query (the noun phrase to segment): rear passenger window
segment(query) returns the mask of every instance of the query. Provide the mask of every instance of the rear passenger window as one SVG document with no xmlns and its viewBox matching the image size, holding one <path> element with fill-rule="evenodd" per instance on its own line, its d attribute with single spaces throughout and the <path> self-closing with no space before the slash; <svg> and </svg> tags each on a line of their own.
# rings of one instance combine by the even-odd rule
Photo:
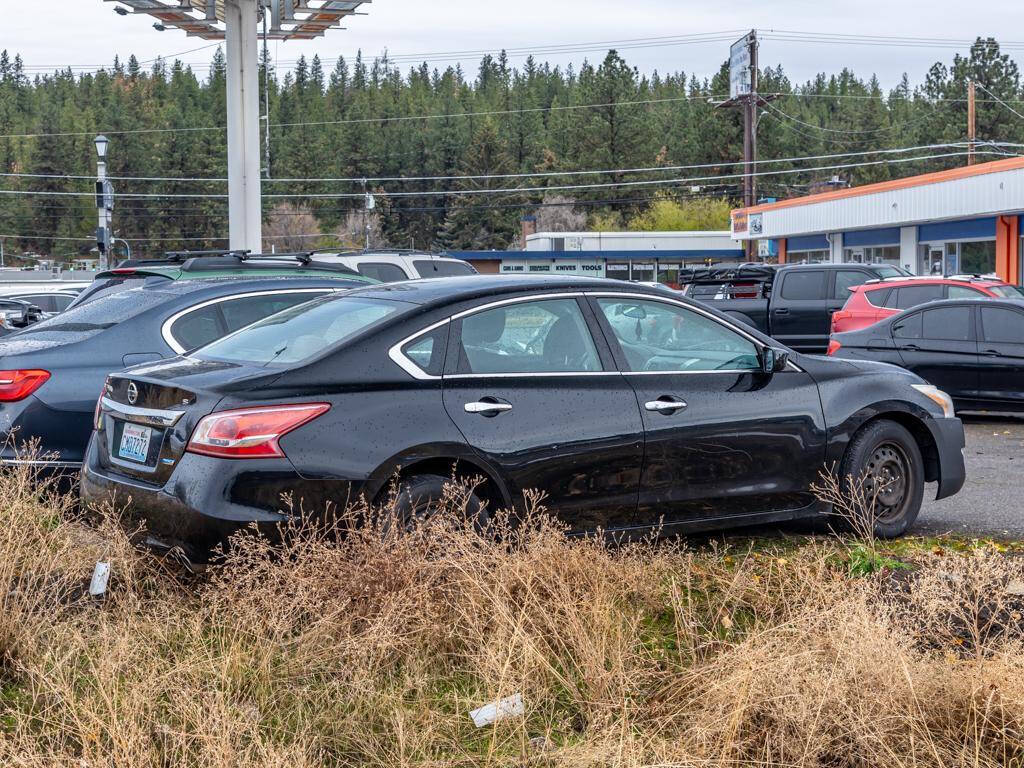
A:
<svg viewBox="0 0 1024 768">
<path fill-rule="evenodd" d="M 825 300 L 825 270 L 795 270 L 785 275 L 781 295 L 784 300 Z"/>
<path fill-rule="evenodd" d="M 971 340 L 971 307 L 944 307 L 923 311 L 924 339 L 967 341 Z"/>
<path fill-rule="evenodd" d="M 385 283 L 403 281 L 408 279 L 408 277 L 402 268 L 396 265 L 387 263 L 360 263 L 356 270 L 363 276 Z"/>
<path fill-rule="evenodd" d="M 922 313 L 915 313 L 895 322 L 893 326 L 893 337 L 903 339 L 922 339 Z"/>
<path fill-rule="evenodd" d="M 1011 343 L 1024 344 L 1024 315 L 1013 310 L 993 307 L 982 307 L 982 322 L 985 341 L 999 343 Z"/>
<path fill-rule="evenodd" d="M 190 350 L 200 347 L 225 335 L 226 330 L 223 326 L 219 309 L 216 304 L 212 304 L 184 315 L 175 320 L 170 329 L 170 334 L 184 350 Z"/>
<path fill-rule="evenodd" d="M 865 273 L 858 270 L 838 270 L 836 274 L 834 292 L 834 298 L 840 299 L 844 301 L 850 297 L 850 288 L 864 284 L 871 277 Z"/>
<path fill-rule="evenodd" d="M 26 301 L 37 307 L 44 312 L 56 312 L 57 308 L 52 296 L 43 294 L 45 295 L 27 295 L 20 297 L 22 301 Z"/>
<path fill-rule="evenodd" d="M 880 308 L 887 306 L 886 302 L 888 297 L 893 290 L 892 288 L 880 288 L 882 289 L 866 290 L 864 295 L 870 305 Z"/>
<path fill-rule="evenodd" d="M 226 325 L 227 332 L 232 332 L 298 304 L 311 300 L 329 292 L 323 291 L 252 296 L 228 300 L 220 303 Z"/>
<path fill-rule="evenodd" d="M 403 354 L 419 368 L 426 373 L 435 376 L 440 376 L 443 371 L 446 345 L 449 329 L 448 323 L 406 344 L 401 350 Z"/>
<path fill-rule="evenodd" d="M 459 373 L 535 373 L 600 371 L 602 365 L 583 315 L 575 299 L 553 299 L 521 303 L 480 312 L 462 319 Z"/>
<path fill-rule="evenodd" d="M 907 286 L 899 287 L 894 290 L 895 298 L 895 308 L 906 309 L 925 303 L 943 298 L 943 287 L 940 283 L 935 285 Z M 891 296 L 886 306 L 893 306 Z"/>
</svg>

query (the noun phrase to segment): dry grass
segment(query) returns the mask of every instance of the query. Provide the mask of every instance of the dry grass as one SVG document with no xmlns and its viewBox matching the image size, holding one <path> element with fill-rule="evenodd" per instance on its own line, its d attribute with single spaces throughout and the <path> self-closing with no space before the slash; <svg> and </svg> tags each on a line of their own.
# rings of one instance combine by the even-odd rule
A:
<svg viewBox="0 0 1024 768">
<path fill-rule="evenodd" d="M 916 570 L 850 578 L 841 545 L 816 539 L 779 553 L 706 546 L 699 553 L 661 542 L 610 549 L 595 540 L 571 540 L 540 512 L 514 530 L 499 520 L 483 536 L 465 528 L 455 493 L 452 513 L 405 537 L 370 529 L 338 541 L 313 531 L 296 531 L 276 550 L 251 536 L 239 541 L 225 565 L 201 577 L 188 577 L 133 549 L 119 522 L 111 516 L 87 528 L 56 498 L 40 498 L 24 475 L 0 475 L 4 515 L 0 550 L 0 765 L 9 766 L 644 766 L 1020 766 L 1024 747 L 1024 658 L 1016 582 L 1024 579 L 1020 560 L 983 548 L 969 554 L 920 552 Z M 521 690 L 527 716 L 477 730 L 467 716 L 470 708 Z M 101 601 L 85 593 L 94 562 L 103 556 L 114 564 L 109 595 Z"/>
</svg>

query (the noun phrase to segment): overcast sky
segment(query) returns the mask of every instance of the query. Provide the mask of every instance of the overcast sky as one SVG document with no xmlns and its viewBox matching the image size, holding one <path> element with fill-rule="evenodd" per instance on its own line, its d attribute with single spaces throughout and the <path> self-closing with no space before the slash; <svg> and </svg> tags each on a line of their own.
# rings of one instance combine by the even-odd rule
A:
<svg viewBox="0 0 1024 768">
<path fill-rule="evenodd" d="M 512 3 L 484 0 L 375 0 L 365 7 L 369 15 L 350 19 L 347 30 L 329 32 L 323 40 L 271 44 L 273 56 L 285 63 L 317 52 L 331 67 L 339 54 L 350 56 L 359 48 L 371 56 L 387 49 L 394 54 L 427 54 L 598 42 L 734 30 L 744 28 L 962 39 L 993 35 L 1003 43 L 1024 39 L 1011 20 L 1024 20 L 1020 0 L 984 0 L 984 13 L 971 13 L 963 2 L 906 0 L 728 0 L 522 0 Z M 42 67 L 109 65 L 116 53 L 124 58 L 133 53 L 142 61 L 187 51 L 205 43 L 175 30 L 156 32 L 148 16 L 115 16 L 112 3 L 101 0 L 1 0 L 0 47 L 21 54 L 32 74 Z M 933 61 L 951 61 L 956 49 L 941 47 L 844 45 L 766 40 L 761 45 L 761 66 L 781 64 L 794 82 L 801 83 L 819 71 L 834 72 L 847 65 L 864 78 L 875 72 L 886 88 L 895 84 L 904 71 L 918 84 Z M 646 72 L 683 70 L 702 77 L 713 73 L 728 54 L 727 40 L 697 44 L 648 46 L 621 50 L 628 61 Z M 601 45 L 592 51 L 538 55 L 540 59 L 562 64 L 603 58 Z M 213 48 L 180 55 L 181 60 L 195 63 L 203 75 Z M 463 66 L 472 73 L 479 58 L 475 55 L 464 58 Z M 523 56 L 514 56 L 513 64 L 521 63 Z"/>
</svg>

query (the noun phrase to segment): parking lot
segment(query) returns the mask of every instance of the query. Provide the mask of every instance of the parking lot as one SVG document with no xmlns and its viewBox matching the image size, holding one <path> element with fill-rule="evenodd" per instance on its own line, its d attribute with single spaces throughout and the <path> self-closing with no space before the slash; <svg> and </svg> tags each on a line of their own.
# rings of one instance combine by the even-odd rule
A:
<svg viewBox="0 0 1024 768">
<path fill-rule="evenodd" d="M 963 418 L 967 441 L 966 451 L 967 481 L 962 491 L 956 495 L 938 502 L 929 499 L 928 491 L 914 533 L 942 533 L 1002 537 L 1024 537 L 1024 509 L 1021 504 L 1022 496 L 1020 465 L 1024 465 L 1024 416 L 997 414 L 964 414 Z"/>
</svg>

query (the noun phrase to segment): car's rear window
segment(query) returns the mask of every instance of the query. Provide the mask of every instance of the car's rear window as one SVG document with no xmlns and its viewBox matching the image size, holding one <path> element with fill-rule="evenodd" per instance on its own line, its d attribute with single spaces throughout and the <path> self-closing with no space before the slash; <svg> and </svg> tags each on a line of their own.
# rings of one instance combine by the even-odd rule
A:
<svg viewBox="0 0 1024 768">
<path fill-rule="evenodd" d="M 84 305 L 74 306 L 59 314 L 35 324 L 20 332 L 21 336 L 66 342 L 80 340 L 119 323 L 134 317 L 168 300 L 168 294 L 158 291 L 137 289 L 103 296 Z"/>
<path fill-rule="evenodd" d="M 455 261 L 446 261 L 427 259 L 414 260 L 413 264 L 418 274 L 424 278 L 434 277 L 461 276 L 476 274 L 475 270 L 468 264 Z"/>
<path fill-rule="evenodd" d="M 267 318 L 201 348 L 195 356 L 202 358 L 262 365 L 292 364 L 301 362 L 382 322 L 400 310 L 402 303 L 361 297 L 341 298 L 330 296 L 302 304 Z"/>
<path fill-rule="evenodd" d="M 169 281 L 170 278 L 157 275 L 114 275 L 114 276 L 98 278 L 75 298 L 70 307 L 77 307 L 102 297 L 141 287 Z"/>
</svg>

